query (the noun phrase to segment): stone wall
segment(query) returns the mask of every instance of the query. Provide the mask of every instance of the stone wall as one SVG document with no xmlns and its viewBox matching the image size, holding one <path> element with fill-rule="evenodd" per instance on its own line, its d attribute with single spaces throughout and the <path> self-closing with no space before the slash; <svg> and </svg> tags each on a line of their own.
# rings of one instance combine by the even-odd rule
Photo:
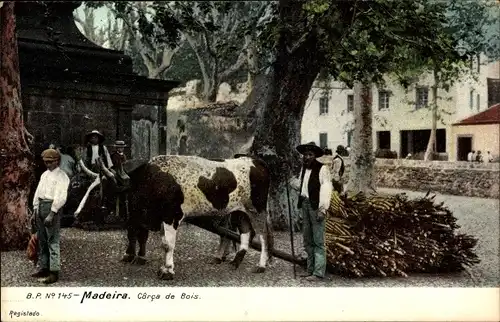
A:
<svg viewBox="0 0 500 322">
<path fill-rule="evenodd" d="M 170 91 L 169 96 L 168 108 L 171 110 L 197 108 L 205 106 L 207 104 L 200 99 L 203 85 L 201 80 L 191 80 L 186 83 L 186 86 L 176 88 Z M 233 87 L 224 81 L 219 87 L 217 93 L 216 102 L 223 103 L 234 102 L 241 104 L 246 98 L 248 94 L 247 83 L 240 83 Z"/>
<path fill-rule="evenodd" d="M 381 187 L 406 189 L 418 191 L 430 191 L 446 194 L 488 198 L 499 198 L 500 178 L 499 163 L 480 163 L 436 161 L 426 162 L 416 160 L 394 159 L 376 159 L 376 186 Z M 350 161 L 348 157 L 345 160 L 346 170 L 344 176 L 345 184 L 349 175 Z"/>
<path fill-rule="evenodd" d="M 238 106 L 234 103 L 216 103 L 209 106 L 183 110 L 167 110 L 167 152 L 170 154 L 193 155 L 210 158 L 226 158 L 234 156 L 237 153 L 241 153 L 241 148 L 247 144 L 252 135 L 247 131 L 250 120 L 246 117 L 235 115 L 232 111 Z"/>
<path fill-rule="evenodd" d="M 132 129 L 131 152 L 132 159 L 133 158 L 149 159 L 159 154 L 158 147 L 159 147 L 158 128 L 158 106 L 141 105 L 137 105 L 132 112 Z"/>
<path fill-rule="evenodd" d="M 25 120 L 27 129 L 34 137 L 34 151 L 37 156 L 43 151 L 45 145 L 52 143 L 56 143 L 69 146 L 83 145 L 85 134 L 92 130 L 97 129 L 106 136 L 105 145 L 112 145 L 114 142 L 118 125 L 116 121 L 118 117 L 118 111 L 113 102 L 109 102 L 96 100 L 85 100 L 72 97 L 58 97 L 52 91 L 47 89 L 43 94 L 34 90 L 26 89 L 23 94 L 23 104 L 25 108 Z"/>
</svg>

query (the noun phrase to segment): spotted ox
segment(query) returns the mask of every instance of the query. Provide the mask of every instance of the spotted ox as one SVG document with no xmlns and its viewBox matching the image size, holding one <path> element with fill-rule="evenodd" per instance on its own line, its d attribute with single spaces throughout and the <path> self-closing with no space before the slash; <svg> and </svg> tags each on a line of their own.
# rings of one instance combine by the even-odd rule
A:
<svg viewBox="0 0 500 322">
<path fill-rule="evenodd" d="M 245 156 L 239 156 L 232 159 L 218 160 L 210 160 L 195 156 L 168 155 L 155 157 L 149 161 L 131 160 L 124 164 L 124 168 L 130 178 L 130 214 L 127 225 L 128 245 L 122 260 L 127 262 L 134 260 L 144 261 L 148 232 L 163 230 L 162 240 L 165 251 L 165 262 L 158 271 L 158 278 L 167 280 L 174 278 L 174 254 L 177 231 L 181 222 L 197 216 L 211 216 L 222 217 L 231 214 L 246 214 L 235 221 L 241 226 L 244 218 L 249 221 L 246 230 L 241 231 L 240 245 L 232 264 L 238 266 L 248 249 L 251 235 L 254 227 L 262 246 L 259 264 L 252 270 L 257 273 L 264 272 L 271 254 L 273 237 L 267 205 L 270 179 L 268 169 L 263 161 Z M 222 261 L 229 243 L 223 238 L 216 257 Z M 136 254 L 136 242 L 139 242 L 139 253 Z M 114 180 L 107 180 L 108 184 L 113 185 Z M 103 173 L 109 173 L 105 167 Z"/>
</svg>

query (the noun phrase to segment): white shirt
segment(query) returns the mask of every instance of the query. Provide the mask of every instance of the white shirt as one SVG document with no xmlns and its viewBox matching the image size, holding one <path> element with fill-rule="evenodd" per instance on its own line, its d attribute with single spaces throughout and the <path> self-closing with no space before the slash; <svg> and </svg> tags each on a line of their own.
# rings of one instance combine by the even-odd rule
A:
<svg viewBox="0 0 500 322">
<path fill-rule="evenodd" d="M 321 167 L 319 174 L 320 187 L 319 198 L 319 204 L 318 209 L 325 210 L 329 209 L 331 199 L 331 195 L 333 191 L 332 178 L 330 171 L 327 165 Z M 308 184 L 311 172 L 311 169 L 306 169 L 304 176 L 303 184 L 301 190 L 300 195 L 308 198 Z M 300 189 L 300 178 L 293 178 L 291 184 L 296 190 Z"/>
<path fill-rule="evenodd" d="M 62 207 L 65 203 L 67 199 L 67 194 L 70 180 L 66 173 L 58 167 L 51 171 L 47 170 L 43 173 L 41 177 L 34 196 L 33 205 L 34 209 L 37 209 L 39 205 L 39 199 L 48 199 L 53 201 L 51 208 L 51 211 L 57 213 Z"/>
<path fill-rule="evenodd" d="M 96 164 L 96 162 L 99 157 L 98 151 L 99 149 L 99 145 L 92 145 L 92 151 L 91 164 Z M 105 155 L 108 163 L 108 168 L 111 168 L 113 165 L 110 155 L 106 146 L 103 146 L 104 152 Z"/>
<path fill-rule="evenodd" d="M 493 158 L 492 154 L 488 153 L 487 156 L 486 160 L 488 161 L 486 162 L 493 162 Z"/>
<path fill-rule="evenodd" d="M 473 153 L 471 152 L 469 152 L 467 156 L 467 160 L 470 162 L 474 161 L 473 160 Z"/>
</svg>

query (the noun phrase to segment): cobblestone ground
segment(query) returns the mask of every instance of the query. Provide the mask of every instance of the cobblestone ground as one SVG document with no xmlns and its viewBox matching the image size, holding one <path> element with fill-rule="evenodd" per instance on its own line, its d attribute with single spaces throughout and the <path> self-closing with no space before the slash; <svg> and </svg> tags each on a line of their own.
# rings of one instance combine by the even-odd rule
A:
<svg viewBox="0 0 500 322">
<path fill-rule="evenodd" d="M 61 241 L 62 268 L 61 281 L 54 286 L 125 286 L 194 286 L 199 287 L 222 286 L 282 286 L 291 287 L 311 285 L 293 277 L 293 264 L 276 258 L 269 269 L 263 274 L 254 274 L 249 271 L 258 263 L 259 253 L 253 250 L 248 253 L 239 269 L 235 271 L 230 268 L 229 264 L 212 265 L 207 263 L 218 246 L 218 236 L 191 225 L 184 225 L 179 232 L 175 255 L 176 277 L 174 281 L 162 281 L 157 279 L 156 272 L 163 261 L 163 254 L 160 248 L 161 236 L 157 233 L 151 235 L 147 255 L 149 262 L 143 266 L 124 264 L 118 261 L 124 250 L 127 235 L 124 231 L 90 232 L 69 228 L 63 229 Z M 462 231 L 480 238 L 476 251 L 482 263 L 470 269 L 470 273 L 462 273 L 443 275 L 412 275 L 407 278 L 373 278 L 351 279 L 330 275 L 324 281 L 312 285 L 327 287 L 410 287 L 414 286 L 437 287 L 495 287 L 500 284 L 499 269 L 499 200 L 439 195 L 435 199 L 446 203 L 457 218 Z M 1 286 L 36 286 L 40 285 L 29 276 L 34 270 L 33 264 L 26 259 L 24 251 L 1 252 Z M 289 234 L 281 231 L 276 238 L 276 247 L 283 251 L 290 252 Z M 297 250 L 301 247 L 301 237 L 296 233 L 295 242 Z M 423 193 L 405 191 L 411 197 L 423 196 Z M 398 193 L 403 191 L 390 189 L 380 189 L 381 192 Z M 297 272 L 302 274 L 302 270 L 297 266 Z"/>
</svg>

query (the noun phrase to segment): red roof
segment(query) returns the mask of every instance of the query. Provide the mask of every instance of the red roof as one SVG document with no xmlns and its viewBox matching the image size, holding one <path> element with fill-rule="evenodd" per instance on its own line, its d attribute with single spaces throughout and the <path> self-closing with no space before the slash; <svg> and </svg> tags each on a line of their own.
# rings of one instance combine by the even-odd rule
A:
<svg viewBox="0 0 500 322">
<path fill-rule="evenodd" d="M 500 124 L 500 103 L 498 103 L 481 112 L 464 119 L 457 123 L 452 124 L 454 125 L 468 125 L 491 124 Z"/>
</svg>

